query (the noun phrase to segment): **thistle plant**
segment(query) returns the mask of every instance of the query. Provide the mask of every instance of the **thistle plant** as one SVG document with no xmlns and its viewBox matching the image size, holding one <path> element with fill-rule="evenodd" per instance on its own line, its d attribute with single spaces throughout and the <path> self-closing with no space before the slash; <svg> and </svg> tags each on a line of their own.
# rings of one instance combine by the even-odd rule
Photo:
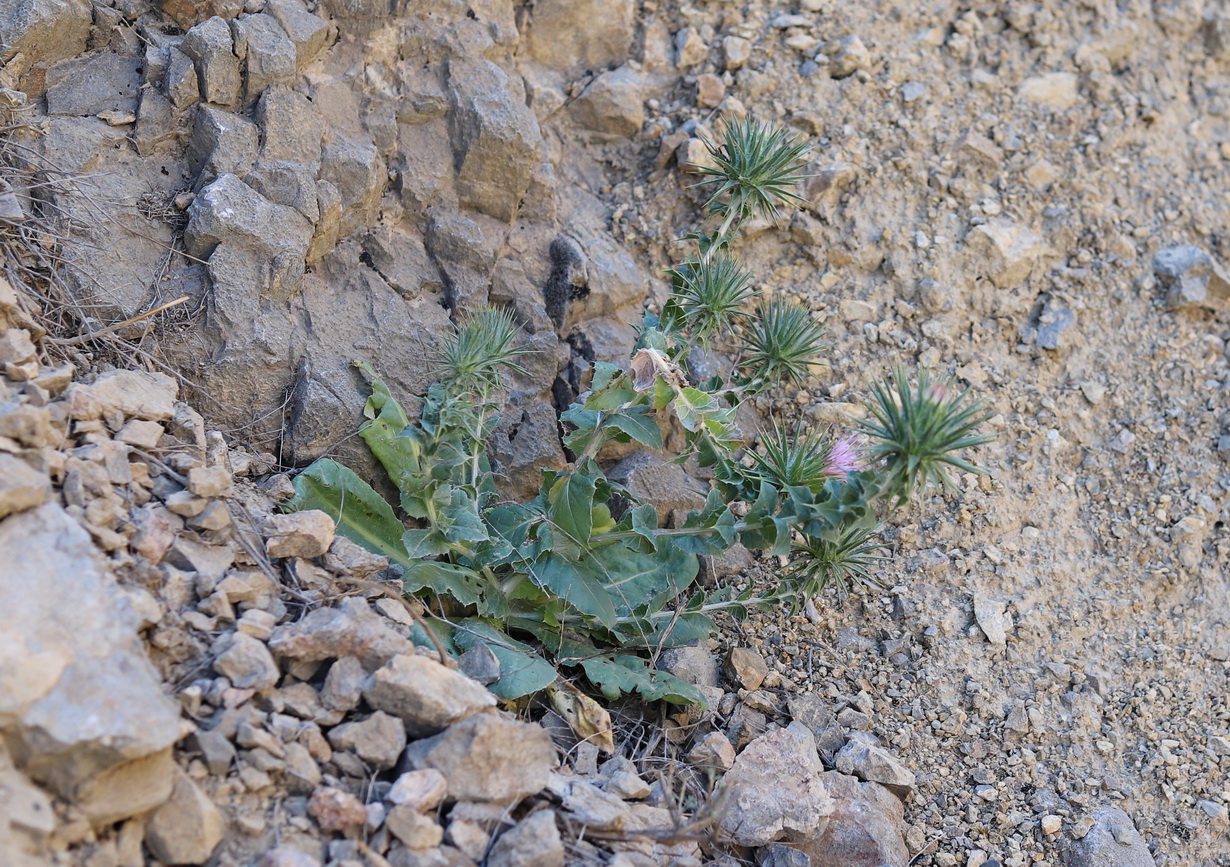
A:
<svg viewBox="0 0 1230 867">
<path fill-rule="evenodd" d="M 802 384 L 820 368 L 827 345 L 822 321 L 801 304 L 758 300 L 753 277 L 730 251 L 742 225 L 756 216 L 773 219 L 794 203 L 806 146 L 787 133 L 749 120 L 728 126 L 722 145 L 708 144 L 714 166 L 695 167 L 710 192 L 704 220 L 683 240 L 694 248 L 670 273 L 673 292 L 658 315 L 646 314 L 627 367 L 597 362 L 587 389 L 560 417 L 571 463 L 562 470 L 544 470 L 538 495 L 527 503 L 500 500 L 485 449 L 504 399 L 502 379 L 523 354 L 518 330 L 508 311 L 484 310 L 461 319 L 440 350 L 440 381 L 427 391 L 419 420 L 411 422 L 375 372 L 360 363 L 372 389 L 361 434 L 400 492 L 395 507 L 348 468 L 325 458 L 297 475 L 291 509 L 321 508 L 335 517 L 340 532 L 398 565 L 406 592 L 430 597 L 439 642 L 452 653 L 485 644 L 501 662 L 501 676 L 489 688 L 509 700 L 547 688 L 563 677 L 582 676 L 609 698 L 632 692 L 646 700 L 700 701 L 696 689 L 650 666 L 644 651 L 688 642 L 712 632 L 716 614 L 743 616 L 752 608 L 795 607 L 831 585 L 841 593 L 872 580 L 872 570 L 885 555 L 877 539 L 881 520 L 928 484 L 952 484 L 946 469 L 978 470 L 954 452 L 987 441 L 976 429 L 988 416 L 982 405 L 923 371 L 913 388 L 902 370 L 872 388 L 871 419 L 845 434 L 774 422 L 753 450 L 733 421 L 741 399 L 786 383 Z M 661 452 L 667 425 L 682 428 L 684 447 L 677 460 L 693 459 L 715 479 L 704 505 L 676 526 L 663 526 L 654 508 L 606 476 L 602 459 L 606 444 L 634 442 Z M 736 543 L 791 560 L 774 585 L 757 591 L 698 587 L 699 556 L 720 554 Z M 730 372 L 702 380 L 689 368 L 697 345 L 730 352 Z"/>
</svg>

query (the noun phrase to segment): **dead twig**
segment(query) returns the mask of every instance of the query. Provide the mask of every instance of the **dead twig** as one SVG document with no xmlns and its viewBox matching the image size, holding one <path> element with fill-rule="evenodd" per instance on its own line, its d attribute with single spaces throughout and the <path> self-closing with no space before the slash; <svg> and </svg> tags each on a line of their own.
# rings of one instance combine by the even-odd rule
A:
<svg viewBox="0 0 1230 867">
<path fill-rule="evenodd" d="M 189 300 L 189 296 L 183 296 L 179 298 L 139 315 L 96 331 L 70 338 L 43 338 L 48 342 L 56 345 L 75 346 L 113 333 L 135 323 L 182 304 Z"/>
</svg>

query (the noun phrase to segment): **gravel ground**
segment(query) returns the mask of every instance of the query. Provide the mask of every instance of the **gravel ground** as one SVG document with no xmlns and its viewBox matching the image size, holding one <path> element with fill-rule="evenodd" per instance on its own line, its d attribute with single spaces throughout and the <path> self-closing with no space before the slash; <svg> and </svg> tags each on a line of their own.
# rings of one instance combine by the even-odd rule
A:
<svg viewBox="0 0 1230 867">
<path fill-rule="evenodd" d="M 1227 704 L 1230 608 L 1226 569 L 1230 559 L 1230 379 L 1227 307 L 1168 309 L 1151 260 L 1160 248 L 1194 244 L 1224 263 L 1230 256 L 1226 193 L 1230 192 L 1230 88 L 1222 11 L 1199 4 L 932 4 L 803 2 L 801 8 L 763 4 L 663 4 L 646 30 L 647 67 L 656 34 L 691 26 L 705 47 L 682 87 L 657 94 L 638 161 L 624 164 L 630 180 L 610 190 L 616 230 L 650 260 L 694 218 L 684 176 L 656 169 L 657 145 L 720 128 L 720 115 L 696 102 L 719 79 L 748 112 L 795 125 L 817 146 L 809 212 L 792 223 L 746 238 L 740 251 L 771 293 L 795 296 L 828 313 L 833 347 L 819 388 L 783 397 L 767 410 L 824 423 L 862 400 L 870 380 L 899 359 L 949 370 L 992 403 L 997 440 L 976 455 L 989 476 L 963 478 L 963 491 L 917 503 L 893 520 L 885 535 L 894 556 L 878 576 L 886 590 L 819 599 L 815 618 L 754 617 L 726 639 L 762 649 L 782 674 L 781 691 L 817 692 L 870 713 L 872 727 L 920 777 L 906 812 L 916 864 L 1054 864 L 1091 809 L 1112 804 L 1128 812 L 1162 864 L 1230 864 L 1230 708 Z M 751 54 L 741 69 L 726 69 L 745 47 Z M 623 152 L 595 150 L 599 160 L 628 159 Z"/>
</svg>

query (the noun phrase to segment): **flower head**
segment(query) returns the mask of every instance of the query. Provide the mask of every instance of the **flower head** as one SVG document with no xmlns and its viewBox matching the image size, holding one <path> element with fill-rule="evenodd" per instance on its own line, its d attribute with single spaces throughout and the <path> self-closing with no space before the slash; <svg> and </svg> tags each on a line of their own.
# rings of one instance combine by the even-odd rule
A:
<svg viewBox="0 0 1230 867">
<path fill-rule="evenodd" d="M 856 435 L 848 434 L 835 441 L 832 445 L 825 463 L 824 471 L 826 475 L 844 480 L 848 479 L 851 474 L 862 468 L 862 449 Z"/>
</svg>

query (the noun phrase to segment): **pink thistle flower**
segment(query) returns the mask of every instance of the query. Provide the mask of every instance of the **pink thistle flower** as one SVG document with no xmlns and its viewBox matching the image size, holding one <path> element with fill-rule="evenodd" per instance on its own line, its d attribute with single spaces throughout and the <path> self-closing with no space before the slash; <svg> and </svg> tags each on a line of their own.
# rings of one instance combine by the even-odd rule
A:
<svg viewBox="0 0 1230 867">
<path fill-rule="evenodd" d="M 862 468 L 862 449 L 855 435 L 850 434 L 838 439 L 833 445 L 825 464 L 824 471 L 826 475 L 844 480 L 848 479 L 851 474 Z"/>
</svg>

